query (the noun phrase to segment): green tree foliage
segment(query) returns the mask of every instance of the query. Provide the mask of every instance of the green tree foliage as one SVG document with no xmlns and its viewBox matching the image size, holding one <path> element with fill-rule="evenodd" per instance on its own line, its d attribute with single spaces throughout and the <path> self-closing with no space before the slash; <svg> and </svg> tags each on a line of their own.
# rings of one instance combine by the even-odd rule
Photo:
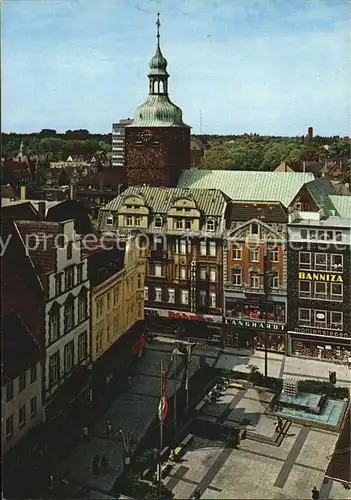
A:
<svg viewBox="0 0 351 500">
<path fill-rule="evenodd" d="M 50 138 L 46 137 L 48 138 L 44 138 L 39 141 L 38 148 L 40 153 L 50 153 L 48 152 L 56 153 L 60 152 L 62 148 L 64 142 L 62 139 L 54 138 Z"/>
</svg>

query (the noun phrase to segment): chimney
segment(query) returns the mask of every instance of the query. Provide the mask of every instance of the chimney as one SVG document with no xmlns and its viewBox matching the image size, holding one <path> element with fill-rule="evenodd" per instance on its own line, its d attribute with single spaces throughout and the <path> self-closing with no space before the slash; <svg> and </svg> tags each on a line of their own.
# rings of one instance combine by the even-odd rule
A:
<svg viewBox="0 0 351 500">
<path fill-rule="evenodd" d="M 45 220 L 46 214 L 46 202 L 44 201 L 39 201 L 38 204 L 38 211 L 40 218 L 41 221 Z"/>
<path fill-rule="evenodd" d="M 27 187 L 25 186 L 20 186 L 20 198 L 21 200 L 25 200 L 26 198 L 27 191 Z"/>
</svg>

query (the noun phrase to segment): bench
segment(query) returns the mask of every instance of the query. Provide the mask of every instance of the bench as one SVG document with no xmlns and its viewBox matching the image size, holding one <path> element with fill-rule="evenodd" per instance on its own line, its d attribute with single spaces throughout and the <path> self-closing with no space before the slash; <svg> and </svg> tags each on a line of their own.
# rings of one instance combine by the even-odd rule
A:
<svg viewBox="0 0 351 500">
<path fill-rule="evenodd" d="M 169 461 L 165 462 L 161 465 L 161 478 L 164 477 L 172 466 L 173 464 Z M 157 471 L 153 474 L 156 476 L 157 476 Z"/>
<path fill-rule="evenodd" d="M 192 439 L 193 439 L 194 435 L 190 433 L 191 434 L 189 434 L 185 437 L 181 443 L 181 446 L 185 447 L 188 443 L 189 444 Z"/>
<path fill-rule="evenodd" d="M 231 388 L 237 388 L 242 389 L 243 387 L 243 385 L 238 383 L 232 382 L 230 383 L 229 383 L 228 387 Z"/>
</svg>

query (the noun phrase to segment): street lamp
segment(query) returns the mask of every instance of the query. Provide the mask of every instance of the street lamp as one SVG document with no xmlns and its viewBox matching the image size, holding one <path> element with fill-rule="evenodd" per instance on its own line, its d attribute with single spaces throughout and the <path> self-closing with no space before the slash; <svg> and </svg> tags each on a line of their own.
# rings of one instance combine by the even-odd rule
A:
<svg viewBox="0 0 351 500">
<path fill-rule="evenodd" d="M 268 299 L 269 283 L 269 279 L 276 276 L 278 272 L 272 271 L 265 271 L 261 272 L 251 271 L 250 275 L 253 276 L 263 277 L 263 281 L 265 298 L 265 324 L 264 347 L 264 375 L 266 379 L 268 376 Z"/>
<path fill-rule="evenodd" d="M 129 432 L 126 437 L 122 429 L 120 429 L 119 432 L 121 436 L 122 440 L 123 448 L 123 465 L 124 471 L 128 470 L 131 464 L 131 450 L 132 436 L 132 432 Z"/>
</svg>

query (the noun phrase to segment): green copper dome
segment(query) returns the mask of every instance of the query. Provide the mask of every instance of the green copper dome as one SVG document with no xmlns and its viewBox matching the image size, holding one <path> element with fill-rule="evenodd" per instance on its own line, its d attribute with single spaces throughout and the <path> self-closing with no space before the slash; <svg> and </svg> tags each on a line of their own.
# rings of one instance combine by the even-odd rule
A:
<svg viewBox="0 0 351 500">
<path fill-rule="evenodd" d="M 166 69 L 168 64 L 167 60 L 164 58 L 158 43 L 157 48 L 155 55 L 150 59 L 149 65 L 150 69 L 149 76 L 155 76 L 160 75 L 169 76 Z"/>
<path fill-rule="evenodd" d="M 180 108 L 170 101 L 168 95 L 157 95 L 149 95 L 146 101 L 141 105 L 137 109 L 134 120 L 131 126 L 136 127 L 187 127 L 187 125 L 183 123 L 182 115 L 182 111 Z"/>
</svg>

